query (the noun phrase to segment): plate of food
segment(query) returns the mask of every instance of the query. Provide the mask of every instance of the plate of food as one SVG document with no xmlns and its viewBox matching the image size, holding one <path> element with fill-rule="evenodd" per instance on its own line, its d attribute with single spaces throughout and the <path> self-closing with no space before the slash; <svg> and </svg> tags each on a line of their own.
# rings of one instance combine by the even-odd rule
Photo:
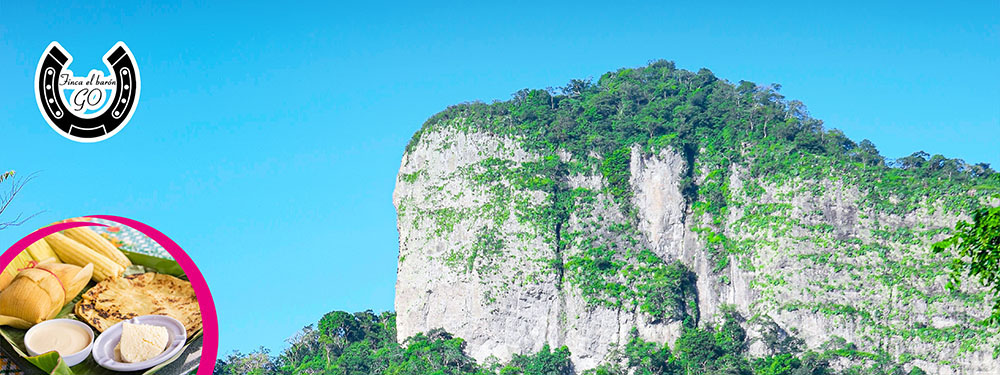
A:
<svg viewBox="0 0 1000 375">
<path fill-rule="evenodd" d="M 193 288 L 180 266 L 163 249 L 123 241 L 116 235 L 130 229 L 119 227 L 78 227 L 51 234 L 27 247 L 0 275 L 0 349 L 26 373 L 97 374 L 116 374 L 189 373 L 193 368 L 172 366 L 172 362 L 198 363 L 187 356 L 200 354 L 202 331 L 201 311 Z M 163 370 L 178 367 L 176 372 Z"/>
<path fill-rule="evenodd" d="M 93 355 L 94 360 L 102 367 L 109 370 L 125 372 L 146 370 L 161 364 L 178 354 L 185 344 L 187 336 L 185 326 L 179 321 L 166 315 L 145 315 L 117 323 L 104 331 L 94 344 Z"/>
</svg>

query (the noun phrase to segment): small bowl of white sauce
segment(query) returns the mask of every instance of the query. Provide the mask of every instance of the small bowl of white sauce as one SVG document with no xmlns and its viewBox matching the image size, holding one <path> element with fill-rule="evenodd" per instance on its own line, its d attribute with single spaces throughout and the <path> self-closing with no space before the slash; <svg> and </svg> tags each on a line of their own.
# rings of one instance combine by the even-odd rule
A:
<svg viewBox="0 0 1000 375">
<path fill-rule="evenodd" d="M 95 337 L 93 330 L 85 323 L 69 319 L 53 319 L 37 324 L 28 330 L 24 338 L 25 346 L 32 357 L 54 351 L 58 352 L 67 366 L 74 366 L 86 360 L 90 355 Z"/>
</svg>

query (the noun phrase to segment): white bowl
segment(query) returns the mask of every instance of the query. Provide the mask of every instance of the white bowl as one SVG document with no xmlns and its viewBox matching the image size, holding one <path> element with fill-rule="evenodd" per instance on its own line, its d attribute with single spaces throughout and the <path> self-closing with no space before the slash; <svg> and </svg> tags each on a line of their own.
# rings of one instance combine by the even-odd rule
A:
<svg viewBox="0 0 1000 375">
<path fill-rule="evenodd" d="M 106 330 L 99 336 L 94 344 L 93 356 L 98 365 L 110 370 L 124 372 L 145 370 L 166 362 L 175 356 L 182 350 L 187 339 L 186 329 L 181 322 L 168 316 L 158 315 L 147 315 L 133 318 L 129 320 L 117 323 Z M 118 361 L 115 354 L 115 348 L 121 340 L 122 328 L 124 322 L 135 324 L 141 324 L 165 327 L 169 334 L 169 340 L 164 352 L 155 357 L 146 361 L 135 363 L 127 363 Z"/>
<path fill-rule="evenodd" d="M 90 354 L 94 345 L 94 331 L 85 323 L 76 320 L 68 319 L 53 319 L 37 324 L 27 331 L 24 338 L 25 346 L 30 354 L 34 357 L 45 353 L 39 352 L 28 345 L 29 339 L 32 335 L 36 333 L 38 328 L 50 324 L 58 322 L 68 323 L 82 327 L 89 333 L 90 338 L 90 342 L 87 347 L 80 351 L 67 356 L 61 357 L 67 366 L 74 366 L 86 360 Z"/>
</svg>

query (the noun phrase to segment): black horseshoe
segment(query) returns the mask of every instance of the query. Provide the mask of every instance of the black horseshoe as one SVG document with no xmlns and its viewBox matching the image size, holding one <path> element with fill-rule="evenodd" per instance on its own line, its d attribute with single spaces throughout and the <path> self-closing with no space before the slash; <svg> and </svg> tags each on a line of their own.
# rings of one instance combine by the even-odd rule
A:
<svg viewBox="0 0 1000 375">
<path fill-rule="evenodd" d="M 62 90 L 59 86 L 59 77 L 71 57 L 59 46 L 54 43 L 44 57 L 40 67 L 36 90 L 44 114 L 53 125 L 65 133 L 78 138 L 98 138 L 111 133 L 124 123 L 135 106 L 137 90 L 136 68 L 131 53 L 119 44 L 104 58 L 116 79 L 116 89 L 114 99 L 104 108 L 104 112 L 93 118 L 81 118 L 70 112 L 60 98 Z"/>
</svg>

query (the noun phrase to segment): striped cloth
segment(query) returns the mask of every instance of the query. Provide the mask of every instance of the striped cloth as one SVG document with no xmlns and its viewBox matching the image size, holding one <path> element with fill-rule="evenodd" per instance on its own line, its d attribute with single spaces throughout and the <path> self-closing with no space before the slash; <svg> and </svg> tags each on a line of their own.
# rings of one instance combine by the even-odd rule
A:
<svg viewBox="0 0 1000 375">
<path fill-rule="evenodd" d="M 100 219 L 91 219 L 91 221 L 107 225 L 109 227 L 89 227 L 108 239 L 118 247 L 126 250 L 166 259 L 173 259 L 165 249 L 147 236 L 136 230 L 130 227 L 113 222 Z M 23 373 L 2 353 L 0 353 L 0 375 L 23 375 Z"/>
</svg>

